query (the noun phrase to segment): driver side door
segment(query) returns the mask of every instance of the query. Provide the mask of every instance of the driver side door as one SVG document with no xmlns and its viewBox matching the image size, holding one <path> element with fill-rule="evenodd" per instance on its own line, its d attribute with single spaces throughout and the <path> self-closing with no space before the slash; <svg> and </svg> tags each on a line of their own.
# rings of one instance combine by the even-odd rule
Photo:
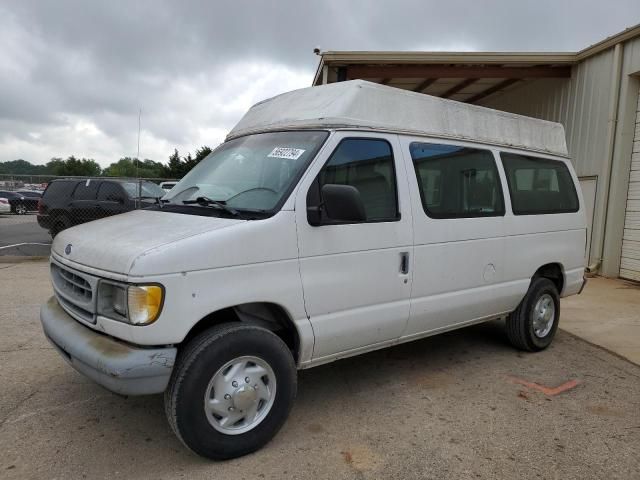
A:
<svg viewBox="0 0 640 480">
<path fill-rule="evenodd" d="M 335 132 L 302 181 L 296 197 L 296 215 L 300 268 L 306 310 L 314 331 L 315 341 L 313 361 L 328 361 L 342 354 L 351 354 L 395 341 L 403 332 L 408 321 L 412 275 L 411 265 L 413 245 L 410 202 L 405 168 L 403 164 L 397 135 L 354 132 Z M 322 203 L 320 188 L 326 184 L 347 184 L 359 189 L 367 219 L 360 222 L 333 222 L 329 219 L 319 226 L 311 226 L 306 210 Z"/>
</svg>

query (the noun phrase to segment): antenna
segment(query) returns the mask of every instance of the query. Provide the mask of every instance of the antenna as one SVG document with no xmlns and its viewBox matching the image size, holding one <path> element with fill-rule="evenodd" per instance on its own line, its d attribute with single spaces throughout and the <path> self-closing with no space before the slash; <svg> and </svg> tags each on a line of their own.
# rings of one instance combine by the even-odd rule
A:
<svg viewBox="0 0 640 480">
<path fill-rule="evenodd" d="M 136 164 L 136 177 L 140 178 L 139 177 L 139 173 L 140 151 L 140 145 L 141 123 L 141 115 L 142 109 L 140 108 L 139 110 L 138 127 L 137 151 Z"/>
<path fill-rule="evenodd" d="M 136 177 L 138 181 L 138 193 L 137 206 L 139 207 L 140 203 L 141 191 L 141 182 L 139 174 L 140 141 L 141 125 L 141 114 L 142 110 L 140 106 L 139 110 L 138 125 L 137 151 L 137 156 L 135 160 L 136 173 Z"/>
</svg>

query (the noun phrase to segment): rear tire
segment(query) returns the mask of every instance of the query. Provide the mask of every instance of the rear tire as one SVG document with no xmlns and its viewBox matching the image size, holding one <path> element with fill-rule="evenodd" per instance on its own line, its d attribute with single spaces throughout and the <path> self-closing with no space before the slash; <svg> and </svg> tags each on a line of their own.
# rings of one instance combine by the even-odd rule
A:
<svg viewBox="0 0 640 480">
<path fill-rule="evenodd" d="M 27 208 L 25 204 L 20 203 L 18 204 L 17 204 L 14 210 L 14 212 L 18 215 L 25 215 L 27 212 Z"/>
<path fill-rule="evenodd" d="M 50 230 L 50 234 L 53 240 L 59 233 L 67 228 L 69 228 L 70 223 L 68 219 L 64 216 L 61 217 L 57 219 L 56 219 L 51 229 Z"/>
<path fill-rule="evenodd" d="M 508 317 L 506 323 L 506 330 L 509 341 L 516 348 L 527 351 L 540 351 L 547 348 L 552 342 L 558 327 L 560 311 L 560 302 L 557 288 L 551 280 L 541 277 L 537 277 L 532 280 L 528 291 L 521 303 Z"/>
<path fill-rule="evenodd" d="M 234 323 L 219 325 L 203 332 L 192 339 L 178 357 L 169 385 L 165 393 L 165 409 L 168 420 L 174 432 L 186 447 L 201 456 L 216 460 L 235 458 L 258 450 L 272 439 L 284 423 L 294 402 L 297 386 L 297 375 L 295 363 L 290 351 L 284 342 L 271 331 L 252 325 Z"/>
</svg>

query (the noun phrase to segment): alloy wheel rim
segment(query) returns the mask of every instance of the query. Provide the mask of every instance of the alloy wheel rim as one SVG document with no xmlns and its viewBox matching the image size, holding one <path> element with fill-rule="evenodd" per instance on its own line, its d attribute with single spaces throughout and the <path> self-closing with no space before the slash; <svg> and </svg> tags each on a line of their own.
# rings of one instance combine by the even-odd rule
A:
<svg viewBox="0 0 640 480">
<path fill-rule="evenodd" d="M 276 392 L 276 378 L 274 372 L 267 362 L 255 356 L 242 356 L 225 363 L 212 377 L 205 392 L 204 407 L 208 421 L 219 432 L 230 435 L 241 434 L 253 429 L 266 418 L 274 403 Z"/>
<path fill-rule="evenodd" d="M 533 330 L 535 335 L 539 338 L 544 338 L 549 334 L 553 326 L 555 319 L 555 303 L 552 296 L 545 293 L 537 301 L 533 310 Z"/>
</svg>

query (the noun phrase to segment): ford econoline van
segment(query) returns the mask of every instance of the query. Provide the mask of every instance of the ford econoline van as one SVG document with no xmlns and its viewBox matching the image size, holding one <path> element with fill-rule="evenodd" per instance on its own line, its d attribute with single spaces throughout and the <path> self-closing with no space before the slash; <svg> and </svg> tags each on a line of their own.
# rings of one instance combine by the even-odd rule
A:
<svg viewBox="0 0 640 480">
<path fill-rule="evenodd" d="M 560 298 L 579 293 L 584 285 L 586 230 L 584 209 L 578 182 L 567 153 L 562 125 L 359 81 L 351 81 L 289 92 L 253 106 L 218 148 L 191 171 L 157 205 L 67 229 L 54 238 L 50 262 L 54 296 L 40 310 L 45 335 L 73 367 L 106 388 L 123 395 L 164 394 L 167 417 L 176 435 L 193 452 L 217 460 L 250 453 L 267 443 L 285 422 L 296 395 L 296 370 L 306 368 L 493 319 L 506 318 L 506 334 L 515 348 L 535 352 L 550 346 L 559 325 Z"/>
</svg>

